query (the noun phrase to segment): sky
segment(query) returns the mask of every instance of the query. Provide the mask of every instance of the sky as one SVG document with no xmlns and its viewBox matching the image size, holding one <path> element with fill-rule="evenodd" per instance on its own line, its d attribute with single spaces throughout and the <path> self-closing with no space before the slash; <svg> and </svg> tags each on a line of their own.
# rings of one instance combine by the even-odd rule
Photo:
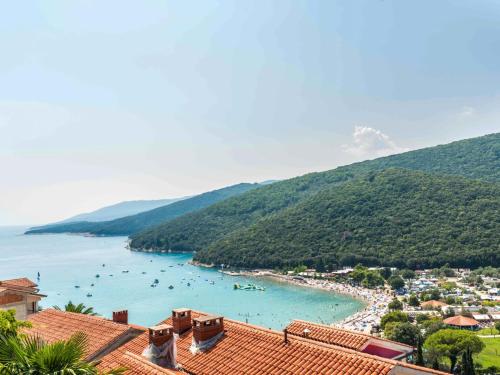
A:
<svg viewBox="0 0 500 375">
<path fill-rule="evenodd" d="M 48 223 L 124 200 L 169 198 L 196 194 L 237 183 L 282 179 L 358 161 L 500 131 L 500 2 L 495 0 L 423 1 L 376 0 L 322 1 L 279 0 L 259 1 L 56 1 L 5 1 L 0 4 L 0 225 Z"/>
</svg>

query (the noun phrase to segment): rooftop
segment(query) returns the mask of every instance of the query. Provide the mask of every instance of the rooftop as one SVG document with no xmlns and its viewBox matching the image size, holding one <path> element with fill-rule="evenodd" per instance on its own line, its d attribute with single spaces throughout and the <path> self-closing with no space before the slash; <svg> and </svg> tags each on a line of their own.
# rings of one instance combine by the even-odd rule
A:
<svg viewBox="0 0 500 375">
<path fill-rule="evenodd" d="M 443 320 L 443 323 L 449 325 L 465 327 L 469 327 L 479 325 L 479 322 L 475 319 L 459 315 L 458 316 L 454 316 Z"/>
<path fill-rule="evenodd" d="M 117 356 L 116 355 L 117 362 L 108 362 L 109 368 L 116 368 L 123 367 L 127 368 L 127 374 L 142 375 L 174 375 L 183 374 L 179 371 L 171 369 L 167 369 L 156 365 L 150 362 L 145 358 L 139 355 L 134 354 L 130 352 L 125 352 Z"/>
<path fill-rule="evenodd" d="M 224 318 L 225 324 L 224 335 L 208 350 L 195 354 L 190 351 L 193 337 L 192 329 L 180 335 L 176 342 L 177 350 L 177 361 L 181 372 L 199 375 L 232 375 L 236 373 L 247 374 L 310 374 L 314 373 L 372 375 L 397 374 L 399 369 L 404 369 L 405 374 L 445 374 L 441 372 L 371 355 L 340 347 L 288 334 L 288 342 L 285 343 L 283 333 Z M 120 365 L 125 366 L 125 356 L 129 362 L 132 355 L 139 357 L 148 345 L 148 333 L 143 333 L 103 358 L 99 366 L 101 370 L 108 370 Z M 141 370 L 136 368 L 134 363 L 134 368 L 130 367 L 126 374 L 142 374 Z M 202 317 L 208 314 L 192 311 L 192 318 Z M 162 374 L 171 374 L 173 370 L 164 369 Z M 171 317 L 161 324 L 172 324 Z"/>
<path fill-rule="evenodd" d="M 303 336 L 305 328 L 309 330 L 307 337 L 308 339 L 347 348 L 358 351 L 360 351 L 365 348 L 370 341 L 384 342 L 395 345 L 399 347 L 405 347 L 407 351 L 412 351 L 413 347 L 412 346 L 374 336 L 360 332 L 351 331 L 322 324 L 304 321 L 302 320 L 295 320 L 286 328 L 289 334 L 297 336 Z"/>
<path fill-rule="evenodd" d="M 82 332 L 87 336 L 88 344 L 85 355 L 87 359 L 93 359 L 106 352 L 114 349 L 122 343 L 144 332 L 136 326 L 133 327 L 129 325 L 116 323 L 101 317 L 56 310 L 54 309 L 47 309 L 31 315 L 27 318 L 32 324 L 32 328 L 26 329 L 27 334 L 37 335 L 48 342 L 52 342 L 69 339 L 73 335 L 78 332 Z"/>
<path fill-rule="evenodd" d="M 28 288 L 36 288 L 38 285 L 32 281 L 25 277 L 24 278 L 20 278 L 4 280 L 0 281 L 0 285 L 5 286 L 17 287 Z"/>
<path fill-rule="evenodd" d="M 355 332 L 341 329 L 337 329 L 332 327 L 299 320 L 295 320 L 286 327 L 289 334 L 297 336 L 303 336 L 304 330 L 309 328 L 310 332 L 308 338 L 315 341 L 336 345 L 355 350 L 359 350 L 370 340 L 370 336 Z"/>
</svg>

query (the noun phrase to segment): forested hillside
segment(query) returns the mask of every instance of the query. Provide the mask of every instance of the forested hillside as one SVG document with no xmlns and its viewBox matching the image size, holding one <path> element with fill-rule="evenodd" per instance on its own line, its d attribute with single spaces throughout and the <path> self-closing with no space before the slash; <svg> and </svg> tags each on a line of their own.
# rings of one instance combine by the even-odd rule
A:
<svg viewBox="0 0 500 375">
<path fill-rule="evenodd" d="M 59 224 L 38 228 L 34 228 L 26 232 L 26 234 L 47 233 L 88 233 L 96 235 L 128 235 L 158 224 L 163 223 L 188 213 L 194 211 L 204 208 L 230 197 L 246 192 L 260 186 L 259 184 L 242 183 L 205 193 L 141 213 L 105 222 L 82 222 L 63 224 Z"/>
<path fill-rule="evenodd" d="M 202 262 L 247 267 L 279 267 L 303 264 L 320 268 L 362 264 L 417 268 L 438 266 L 448 263 L 453 266 L 479 267 L 489 265 L 500 266 L 500 185 L 470 180 L 458 177 L 445 177 L 406 170 L 389 169 L 385 171 L 370 174 L 337 187 L 324 190 L 295 206 L 264 218 L 249 226 L 234 232 L 212 243 L 195 255 L 195 260 Z"/>
<path fill-rule="evenodd" d="M 58 222 L 34 228 L 35 229 L 40 229 L 50 227 L 56 225 L 80 222 L 98 222 L 109 221 L 124 217 L 133 215 L 167 205 L 188 198 L 187 196 L 182 198 L 177 198 L 154 200 L 146 200 L 126 201 L 103 207 L 91 212 L 79 214 Z"/>
<path fill-rule="evenodd" d="M 355 178 L 359 178 L 371 173 L 393 167 L 424 171 L 442 175 L 454 175 L 494 182 L 500 181 L 500 133 L 467 140 L 465 140 L 354 164 L 319 173 L 313 173 L 283 181 L 277 182 L 223 201 L 201 210 L 133 235 L 131 244 L 132 248 L 165 249 L 198 251 L 209 248 L 214 242 L 225 238 L 234 231 L 250 226 L 266 216 L 276 214 L 283 210 L 296 205 L 323 190 L 341 186 Z"/>
</svg>

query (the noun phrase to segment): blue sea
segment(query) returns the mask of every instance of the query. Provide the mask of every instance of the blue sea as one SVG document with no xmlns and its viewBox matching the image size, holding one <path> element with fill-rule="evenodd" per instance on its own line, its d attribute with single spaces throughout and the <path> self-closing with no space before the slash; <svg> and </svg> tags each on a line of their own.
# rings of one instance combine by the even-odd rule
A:
<svg viewBox="0 0 500 375">
<path fill-rule="evenodd" d="M 98 314 L 109 317 L 114 310 L 129 309 L 129 322 L 146 326 L 153 325 L 169 316 L 173 308 L 186 307 L 231 318 L 274 329 L 281 329 L 294 318 L 326 323 L 338 321 L 363 308 L 363 304 L 359 301 L 346 296 L 266 279 L 224 275 L 217 271 L 187 264 L 192 257 L 188 254 L 154 254 L 129 251 L 126 247 L 126 237 L 89 237 L 63 234 L 23 235 L 26 227 L 0 227 L 0 280 L 25 276 L 35 281 L 40 271 L 39 287 L 42 293 L 47 295 L 40 304 L 44 307 L 62 306 L 70 300 L 93 307 Z M 245 291 L 232 289 L 235 283 L 245 284 L 252 283 L 265 287 L 265 291 Z M 159 282 L 157 287 L 150 287 L 156 278 Z"/>
</svg>

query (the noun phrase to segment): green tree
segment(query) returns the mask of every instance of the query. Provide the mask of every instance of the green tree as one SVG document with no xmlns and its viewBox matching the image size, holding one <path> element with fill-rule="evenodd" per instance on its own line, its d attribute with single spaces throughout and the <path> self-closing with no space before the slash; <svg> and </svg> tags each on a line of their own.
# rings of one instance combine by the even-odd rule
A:
<svg viewBox="0 0 500 375">
<path fill-rule="evenodd" d="M 418 298 L 415 294 L 411 294 L 409 298 L 408 303 L 411 306 L 416 307 L 420 306 L 420 303 Z"/>
<path fill-rule="evenodd" d="M 83 333 L 77 333 L 66 341 L 59 341 L 51 344 L 47 344 L 37 337 L 25 335 L 13 336 L 0 336 L 0 373 L 8 375 L 28 374 L 37 375 L 53 374 L 68 375 L 93 375 L 98 373 L 95 363 L 83 361 L 87 341 Z M 115 369 L 108 374 L 118 374 L 123 373 L 124 369 Z"/>
<path fill-rule="evenodd" d="M 391 269 L 388 267 L 384 267 L 379 271 L 382 277 L 386 280 L 387 280 L 391 277 L 392 273 Z"/>
<path fill-rule="evenodd" d="M 73 304 L 71 300 L 64 306 L 64 310 L 68 312 L 80 313 L 81 314 L 92 315 L 94 316 L 98 314 L 94 312 L 93 307 L 88 307 L 83 304 L 84 303 L 80 303 L 77 305 Z M 53 306 L 53 308 L 57 310 L 61 310 L 62 309 L 58 306 Z"/>
<path fill-rule="evenodd" d="M 473 354 L 471 349 L 469 348 L 465 348 L 467 349 L 463 351 L 462 356 L 462 365 L 461 374 L 464 375 L 475 375 L 474 367 L 474 363 L 472 354 Z"/>
<path fill-rule="evenodd" d="M 403 303 L 396 298 L 394 298 L 388 305 L 388 307 L 390 311 L 402 310 L 403 308 Z"/>
<path fill-rule="evenodd" d="M 417 338 L 417 350 L 415 364 L 419 366 L 423 366 L 425 365 L 423 353 L 423 340 L 422 336 L 419 331 L 419 334 Z"/>
<path fill-rule="evenodd" d="M 436 288 L 433 289 L 429 291 L 429 296 L 431 300 L 439 300 L 441 297 L 441 292 Z"/>
<path fill-rule="evenodd" d="M 424 333 L 424 339 L 444 328 L 445 328 L 445 326 L 441 318 L 432 318 L 427 320 L 426 320 L 421 323 L 421 327 Z"/>
<path fill-rule="evenodd" d="M 430 318 L 428 314 L 417 314 L 415 318 L 417 323 L 417 324 L 421 324 L 425 322 L 426 321 L 430 320 Z"/>
<path fill-rule="evenodd" d="M 454 370 L 458 358 L 464 351 L 468 350 L 472 353 L 479 353 L 484 347 L 484 343 L 472 332 L 463 330 L 447 329 L 443 329 L 429 336 L 424 343 L 424 348 L 435 357 L 434 360 L 444 357 L 448 357 L 450 361 L 450 371 Z"/>
<path fill-rule="evenodd" d="M 405 282 L 404 281 L 400 276 L 394 275 L 395 276 L 391 276 L 388 280 L 388 282 L 392 289 L 395 290 L 403 288 L 405 286 Z"/>
<path fill-rule="evenodd" d="M 388 323 L 393 322 L 409 322 L 409 318 L 407 314 L 400 311 L 394 311 L 386 314 L 381 318 L 381 322 L 380 325 L 382 329 L 385 329 L 385 325 Z"/>
<path fill-rule="evenodd" d="M 31 323 L 24 321 L 20 321 L 15 318 L 15 310 L 0 310 L 0 335 L 5 336 L 16 336 L 19 329 L 25 327 L 31 327 Z"/>
<path fill-rule="evenodd" d="M 365 272 L 365 276 L 361 283 L 363 287 L 370 288 L 376 288 L 376 287 L 384 285 L 384 280 L 377 270 L 369 270 Z"/>
<path fill-rule="evenodd" d="M 365 278 L 367 270 L 367 268 L 362 266 L 362 265 L 359 264 L 355 266 L 353 271 L 350 275 L 350 277 L 356 284 L 360 284 Z"/>
<path fill-rule="evenodd" d="M 395 341 L 409 345 L 416 346 L 418 342 L 418 338 L 420 337 L 420 331 L 418 327 L 408 322 L 390 322 L 385 325 L 384 336 L 389 339 Z"/>
<path fill-rule="evenodd" d="M 403 269 L 401 272 L 401 276 L 405 279 L 407 280 L 412 279 L 416 278 L 414 277 L 416 276 L 414 271 L 409 269 Z"/>
</svg>

